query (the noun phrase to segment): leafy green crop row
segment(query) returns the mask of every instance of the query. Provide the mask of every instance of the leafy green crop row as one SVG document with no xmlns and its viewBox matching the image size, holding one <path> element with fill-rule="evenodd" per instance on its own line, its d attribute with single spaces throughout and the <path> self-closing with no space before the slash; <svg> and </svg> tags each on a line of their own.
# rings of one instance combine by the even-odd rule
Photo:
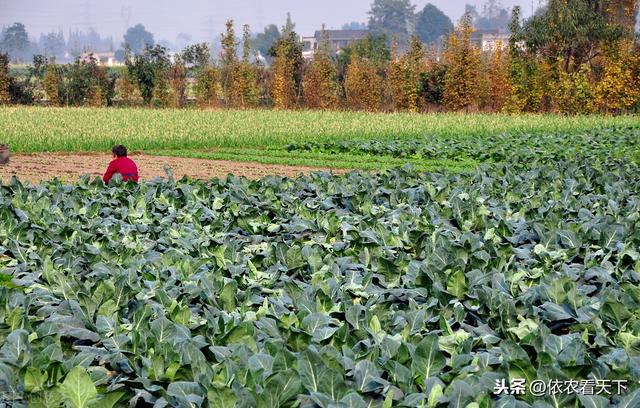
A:
<svg viewBox="0 0 640 408">
<path fill-rule="evenodd" d="M 0 190 L 0 394 L 11 407 L 109 406 L 254 407 L 573 407 L 640 406 L 640 184 L 637 164 L 594 161 L 574 164 L 563 162 L 528 169 L 516 166 L 495 166 L 460 175 L 428 173 L 399 169 L 375 175 L 354 172 L 340 177 L 321 172 L 294 180 L 272 176 L 255 182 L 233 177 L 208 181 L 153 181 L 139 185 L 107 187 L 87 180 L 72 186 L 51 182 L 29 187 L 14 181 Z M 538 398 L 528 395 L 493 396 L 496 379 L 602 379 L 630 381 L 626 395 L 558 395 Z"/>
<path fill-rule="evenodd" d="M 309 152 L 331 154 L 353 154 L 410 159 L 419 159 L 472 160 L 480 162 L 507 162 L 514 159 L 539 160 L 543 158 L 551 160 L 564 160 L 588 156 L 605 157 L 609 156 L 626 157 L 637 155 L 640 150 L 640 122 L 637 126 L 611 129 L 596 129 L 583 132 L 539 134 L 500 134 L 485 136 L 479 139 L 466 136 L 427 136 L 411 139 L 330 141 L 326 142 L 301 142 L 287 145 L 285 149 L 292 153 Z"/>
</svg>

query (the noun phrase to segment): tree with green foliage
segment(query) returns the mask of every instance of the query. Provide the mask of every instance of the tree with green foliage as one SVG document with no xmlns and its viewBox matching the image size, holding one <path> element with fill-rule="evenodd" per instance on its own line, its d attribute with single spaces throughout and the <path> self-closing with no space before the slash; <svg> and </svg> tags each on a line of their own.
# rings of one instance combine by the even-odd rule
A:
<svg viewBox="0 0 640 408">
<path fill-rule="evenodd" d="M 12 103 L 29 105 L 33 103 L 37 85 L 43 78 L 45 73 L 47 62 L 46 56 L 38 55 L 34 55 L 32 65 L 27 66 L 27 72 L 26 76 L 19 78 L 9 76 L 9 97 Z"/>
<path fill-rule="evenodd" d="M 9 89 L 10 85 L 9 66 L 9 57 L 7 53 L 0 53 L 0 104 L 6 104 L 10 102 L 10 98 Z"/>
<path fill-rule="evenodd" d="M 278 26 L 274 24 L 270 24 L 264 28 L 264 32 L 256 34 L 252 41 L 252 48 L 256 50 L 260 55 L 268 60 L 271 58 L 269 51 L 273 45 L 281 36 Z"/>
<path fill-rule="evenodd" d="M 175 100 L 173 91 L 165 74 L 157 76 L 154 80 L 154 84 L 153 88 L 151 104 L 153 107 L 160 108 L 165 108 L 174 107 Z M 171 66 L 167 66 L 167 74 L 170 69 Z"/>
<path fill-rule="evenodd" d="M 447 70 L 447 65 L 440 63 L 435 63 L 428 67 L 420 76 L 419 97 L 427 108 L 438 107 L 442 105 L 443 101 L 445 85 L 445 81 Z"/>
<path fill-rule="evenodd" d="M 625 35 L 625 28 L 618 24 L 610 24 L 607 9 L 608 0 L 550 0 L 545 10 L 528 20 L 522 31 L 522 37 L 530 53 L 541 55 L 551 62 L 561 59 L 563 68 L 565 72 L 578 69 L 585 63 L 591 63 L 593 59 L 600 55 L 602 45 L 616 41 Z"/>
<path fill-rule="evenodd" d="M 211 59 L 211 53 L 209 45 L 206 43 L 200 43 L 198 44 L 193 44 L 185 47 L 181 54 L 181 59 L 184 63 L 187 68 L 197 70 L 208 65 Z"/>
<path fill-rule="evenodd" d="M 369 13 L 369 28 L 375 35 L 384 34 L 389 38 L 396 36 L 400 45 L 408 45 L 410 37 L 413 33 L 415 6 L 411 4 L 409 0 L 374 0 Z"/>
<path fill-rule="evenodd" d="M 146 104 L 150 104 L 154 95 L 154 88 L 158 85 L 166 84 L 165 76 L 167 68 L 171 65 L 167 53 L 167 49 L 159 44 L 154 47 L 146 47 L 143 53 L 132 58 L 127 58 L 126 65 L 130 76 L 136 80 L 139 87 L 141 96 Z"/>
<path fill-rule="evenodd" d="M 391 54 L 386 35 L 385 34 L 377 35 L 369 34 L 366 38 L 355 41 L 343 49 L 341 51 L 337 56 L 339 65 L 346 67 L 351 61 L 354 58 L 366 59 L 378 67 L 381 67 L 387 64 L 391 58 Z"/>
<path fill-rule="evenodd" d="M 513 9 L 510 27 L 511 34 L 509 48 L 509 80 L 511 87 L 511 95 L 504 105 L 503 110 L 510 113 L 532 112 L 536 112 L 540 109 L 544 95 L 543 86 L 540 73 L 540 67 L 534 55 L 527 55 L 527 51 L 522 47 L 522 41 L 523 37 L 521 19 L 521 8 L 517 6 Z"/>
<path fill-rule="evenodd" d="M 67 66 L 65 70 L 64 104 L 72 106 L 83 106 L 87 101 L 92 87 L 92 83 L 87 63 L 85 63 L 78 58 L 75 63 Z"/>
<path fill-rule="evenodd" d="M 148 32 L 142 24 L 138 24 L 133 27 L 130 27 L 127 31 L 124 36 L 124 40 L 123 47 L 128 48 L 134 55 L 138 55 L 144 53 L 146 49 L 154 47 L 155 43 L 154 37 L 152 33 Z"/>
<path fill-rule="evenodd" d="M 416 27 L 416 34 L 423 43 L 433 43 L 450 34 L 454 30 L 454 26 L 449 17 L 438 8 L 429 2 L 417 16 Z"/>
<path fill-rule="evenodd" d="M 23 62 L 30 45 L 28 34 L 25 27 L 22 23 L 17 22 L 5 29 L 0 37 L 0 51 L 9 54 L 12 60 L 19 62 Z"/>
</svg>

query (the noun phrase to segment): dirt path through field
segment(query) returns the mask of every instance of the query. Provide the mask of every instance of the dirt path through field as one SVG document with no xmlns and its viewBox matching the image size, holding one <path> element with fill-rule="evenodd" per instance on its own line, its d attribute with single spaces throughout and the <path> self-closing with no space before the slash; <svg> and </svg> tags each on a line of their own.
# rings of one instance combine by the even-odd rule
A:
<svg viewBox="0 0 640 408">
<path fill-rule="evenodd" d="M 314 171 L 329 170 L 329 168 L 301 167 L 215 160 L 196 159 L 133 154 L 129 156 L 138 163 L 140 174 L 143 179 L 151 179 L 157 176 L 166 177 L 164 165 L 171 166 L 176 180 L 185 176 L 200 179 L 209 179 L 215 177 L 224 177 L 229 174 L 254 178 L 259 178 L 269 175 L 279 175 L 293 177 Z M 76 182 L 82 175 L 101 176 L 111 159 L 111 155 L 101 154 L 75 154 L 44 153 L 27 155 L 14 155 L 8 165 L 0 167 L 0 179 L 6 183 L 14 174 L 21 180 L 37 183 L 44 180 L 49 180 L 55 177 L 68 182 Z M 336 173 L 345 173 L 344 169 L 332 169 Z"/>
</svg>

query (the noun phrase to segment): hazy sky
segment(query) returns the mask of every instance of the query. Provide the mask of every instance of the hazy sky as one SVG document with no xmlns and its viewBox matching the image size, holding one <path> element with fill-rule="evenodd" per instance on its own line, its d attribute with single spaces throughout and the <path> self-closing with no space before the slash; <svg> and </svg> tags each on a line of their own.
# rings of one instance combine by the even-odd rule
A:
<svg viewBox="0 0 640 408">
<path fill-rule="evenodd" d="M 238 26 L 249 23 L 253 31 L 261 31 L 264 26 L 271 23 L 283 25 L 287 11 L 291 13 L 299 34 L 311 34 L 324 23 L 330 28 L 340 28 L 343 24 L 351 21 L 366 22 L 372 0 L 322 0 L 318 1 L 298 0 L 136 0 L 0 0 L 0 26 L 9 25 L 17 21 L 24 23 L 32 37 L 62 28 L 66 36 L 70 29 L 86 29 L 91 26 L 103 36 L 111 35 L 118 45 L 126 28 L 140 22 L 155 35 L 156 40 L 175 41 L 177 34 L 183 32 L 191 35 L 194 41 L 209 40 L 223 30 L 225 19 L 233 18 Z M 485 0 L 414 0 L 418 10 L 430 2 L 439 7 L 455 21 L 462 15 L 466 3 L 482 6 Z M 503 0 L 503 6 L 521 5 L 526 15 L 531 13 L 532 0 Z M 539 0 L 532 1 L 537 5 Z"/>
</svg>

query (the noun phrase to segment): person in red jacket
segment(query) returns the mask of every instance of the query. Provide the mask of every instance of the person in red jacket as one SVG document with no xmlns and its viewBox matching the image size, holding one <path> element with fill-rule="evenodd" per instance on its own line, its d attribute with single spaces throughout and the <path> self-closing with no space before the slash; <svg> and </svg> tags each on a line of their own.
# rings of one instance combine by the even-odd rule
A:
<svg viewBox="0 0 640 408">
<path fill-rule="evenodd" d="M 127 150 L 125 146 L 121 145 L 117 145 L 112 148 L 113 158 L 108 167 L 103 177 L 104 183 L 109 183 L 114 174 L 119 173 L 125 182 L 131 180 L 138 183 L 139 178 L 137 165 L 134 161 L 127 157 Z"/>
</svg>

